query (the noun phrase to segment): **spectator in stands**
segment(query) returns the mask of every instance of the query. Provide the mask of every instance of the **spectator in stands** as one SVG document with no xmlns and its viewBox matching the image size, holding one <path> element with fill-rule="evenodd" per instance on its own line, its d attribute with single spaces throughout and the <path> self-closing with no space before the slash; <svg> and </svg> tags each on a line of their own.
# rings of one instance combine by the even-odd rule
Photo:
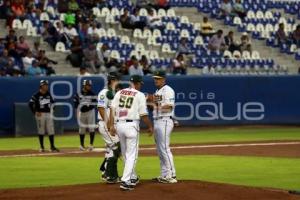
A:
<svg viewBox="0 0 300 200">
<path fill-rule="evenodd" d="M 295 43 L 299 49 L 300 47 L 300 24 L 298 25 L 297 25 L 296 29 L 293 31 L 292 36 L 293 43 Z"/>
<path fill-rule="evenodd" d="M 103 44 L 99 51 L 97 51 L 98 58 L 100 63 L 100 66 L 106 66 L 109 60 L 110 54 L 109 48 L 107 44 Z"/>
<path fill-rule="evenodd" d="M 204 75 L 211 75 L 215 74 L 215 68 L 213 66 L 209 65 L 204 67 L 203 66 L 202 73 Z"/>
<path fill-rule="evenodd" d="M 68 4 L 68 10 L 72 12 L 73 13 L 75 13 L 78 9 L 79 11 L 79 5 L 76 0 L 70 0 Z"/>
<path fill-rule="evenodd" d="M 169 2 L 169 0 L 154 0 L 154 3 L 152 5 L 153 8 L 157 10 L 162 9 L 168 10 L 170 7 L 168 4 Z"/>
<path fill-rule="evenodd" d="M 185 75 L 186 73 L 186 64 L 184 60 L 184 56 L 181 54 L 180 54 L 173 60 L 172 64 L 173 74 L 180 74 Z"/>
<path fill-rule="evenodd" d="M 67 56 L 67 58 L 66 59 L 70 61 L 73 67 L 80 67 L 82 63 L 83 53 L 83 49 L 82 44 L 78 36 L 77 36 L 72 40 L 72 44 L 70 48 L 71 52 L 71 54 Z"/>
<path fill-rule="evenodd" d="M 234 50 L 239 50 L 239 46 L 235 43 L 234 38 L 234 33 L 233 31 L 229 31 L 228 33 L 229 34 L 224 37 L 225 43 L 227 47 L 228 50 L 232 52 L 236 51 Z"/>
<path fill-rule="evenodd" d="M 78 76 L 91 76 L 91 74 L 87 71 L 86 67 L 82 66 L 81 66 L 79 70 L 79 72 Z"/>
<path fill-rule="evenodd" d="M 50 75 L 55 74 L 55 70 L 49 65 L 52 64 L 56 65 L 58 63 L 55 61 L 50 59 L 46 56 L 46 52 L 44 50 L 40 50 L 39 55 L 37 59 L 39 63 L 40 68 L 47 74 L 45 75 Z"/>
<path fill-rule="evenodd" d="M 123 63 L 118 60 L 117 58 L 113 57 L 110 54 L 110 58 L 106 65 L 107 72 L 115 72 L 119 71 L 122 66 Z"/>
<path fill-rule="evenodd" d="M 14 66 L 11 71 L 10 75 L 13 77 L 22 77 L 23 74 L 21 70 L 18 66 Z"/>
<path fill-rule="evenodd" d="M 127 29 L 133 29 L 135 28 L 133 22 L 132 24 L 130 16 L 129 14 L 129 10 L 126 8 L 125 7 L 123 15 L 120 16 L 120 21 L 122 28 Z"/>
<path fill-rule="evenodd" d="M 88 30 L 90 26 L 90 24 L 88 23 L 81 23 L 79 26 L 78 34 L 80 38 L 81 41 L 85 43 L 86 42 L 87 42 L 89 37 L 88 34 Z"/>
<path fill-rule="evenodd" d="M 38 61 L 34 60 L 32 63 L 31 67 L 30 65 L 26 72 L 28 76 L 38 76 L 45 75 L 45 74 L 39 66 L 38 63 L 39 65 Z"/>
<path fill-rule="evenodd" d="M 279 26 L 279 28 L 276 33 L 276 37 L 279 45 L 284 44 L 288 42 L 288 38 L 285 32 L 285 27 L 284 23 L 280 23 Z"/>
<path fill-rule="evenodd" d="M 14 16 L 18 19 L 24 20 L 25 18 L 25 9 L 24 4 L 22 0 L 14 0 L 11 5 L 12 13 L 13 11 Z"/>
<path fill-rule="evenodd" d="M 139 9 L 137 8 L 135 9 L 134 10 L 132 15 L 130 15 L 130 23 L 132 24 L 134 28 L 143 29 L 145 28 L 147 24 L 146 23 L 145 21 L 142 21 L 139 15 Z"/>
<path fill-rule="evenodd" d="M 230 0 L 223 0 L 223 4 L 222 2 L 220 9 L 221 13 L 221 16 L 230 16 L 232 12 L 233 9 L 231 4 Z"/>
<path fill-rule="evenodd" d="M 16 46 L 16 50 L 18 54 L 22 57 L 24 57 L 26 53 L 30 48 L 28 44 L 25 40 L 24 36 L 20 36 L 19 38 L 19 42 L 17 42 Z"/>
<path fill-rule="evenodd" d="M 140 66 L 141 66 L 143 70 L 143 74 L 145 75 L 152 74 L 151 66 L 146 56 L 144 55 L 142 55 L 140 62 Z"/>
<path fill-rule="evenodd" d="M 97 24 L 95 23 L 93 23 L 89 26 L 88 31 L 88 37 L 89 41 L 94 42 L 98 43 L 96 42 L 99 41 L 98 30 Z"/>
<path fill-rule="evenodd" d="M 5 38 L 6 43 L 9 43 L 7 42 L 12 41 L 17 42 L 17 37 L 15 33 L 15 30 L 11 29 L 10 29 L 9 33 Z"/>
<path fill-rule="evenodd" d="M 98 0 L 96 1 L 97 3 L 97 7 L 101 9 L 101 8 L 106 7 L 106 0 Z"/>
<path fill-rule="evenodd" d="M 32 56 L 35 58 L 37 58 L 39 54 L 40 48 L 40 43 L 38 42 L 34 42 L 34 43 L 32 51 Z"/>
<path fill-rule="evenodd" d="M 147 25 L 151 30 L 154 29 L 158 29 L 162 30 L 164 27 L 164 25 L 163 25 L 160 17 L 158 16 L 154 16 L 154 12 L 153 9 L 149 9 L 148 12 L 147 21 Z"/>
<path fill-rule="evenodd" d="M 0 57 L 0 66 L 6 68 L 8 68 L 13 67 L 14 61 L 13 57 L 10 56 L 8 50 L 6 49 L 4 49 L 2 55 Z"/>
<path fill-rule="evenodd" d="M 149 8 L 149 2 L 150 4 L 149 0 L 136 0 L 136 3 L 135 4 L 137 8 Z"/>
<path fill-rule="evenodd" d="M 4 9 L 3 7 L 5 13 L 3 14 L 5 14 L 6 24 L 7 27 L 12 28 L 12 23 L 14 19 L 14 14 L 11 7 L 11 2 L 9 1 L 5 1 Z"/>
<path fill-rule="evenodd" d="M 4 40 L 0 38 L 0 56 L 2 54 L 5 48 L 5 44 Z"/>
<path fill-rule="evenodd" d="M 72 25 L 70 26 L 75 26 L 76 22 L 76 18 L 74 14 L 70 11 L 68 11 L 65 15 L 64 20 L 64 22 L 67 26 Z"/>
<path fill-rule="evenodd" d="M 81 0 L 80 3 L 80 8 L 82 8 L 86 10 L 91 10 L 92 8 L 97 6 L 96 2 L 98 1 L 92 0 Z"/>
<path fill-rule="evenodd" d="M 68 26 L 64 28 L 64 34 L 67 46 L 69 46 L 70 42 L 71 41 L 76 37 L 78 36 L 78 32 L 77 31 L 73 26 L 69 24 Z"/>
<path fill-rule="evenodd" d="M 142 76 L 144 75 L 143 70 L 143 68 L 135 57 L 133 59 L 133 63 L 129 68 L 129 74 L 130 76 L 134 75 L 138 75 Z"/>
<path fill-rule="evenodd" d="M 58 12 L 61 13 L 66 13 L 68 10 L 69 9 L 68 4 L 69 0 L 58 0 L 58 6 L 57 4 Z"/>
<path fill-rule="evenodd" d="M 226 44 L 223 36 L 223 32 L 222 30 L 218 30 L 216 34 L 214 36 L 213 35 L 209 41 L 208 45 L 208 49 L 212 51 L 222 51 L 226 50 L 226 45 L 224 44 Z"/>
<path fill-rule="evenodd" d="M 58 38 L 56 29 L 50 22 L 46 21 L 43 22 L 43 27 L 41 29 L 41 33 L 42 37 L 44 40 L 45 41 L 54 49 L 57 42 L 58 42 Z"/>
<path fill-rule="evenodd" d="M 180 41 L 178 48 L 177 54 L 182 54 L 186 55 L 191 54 L 191 50 L 187 42 L 187 38 L 181 38 Z"/>
<path fill-rule="evenodd" d="M 79 28 L 79 24 L 84 23 L 88 23 L 88 19 L 87 15 L 83 14 L 84 13 L 80 10 L 79 9 L 76 13 L 75 18 L 76 23 L 76 27 Z"/>
<path fill-rule="evenodd" d="M 91 72 L 95 73 L 95 74 L 99 72 L 100 65 L 100 61 L 94 44 L 92 43 L 90 43 L 87 48 L 86 47 L 83 51 L 84 57 L 84 66 L 85 66 L 91 70 Z"/>
<path fill-rule="evenodd" d="M 35 59 L 33 56 L 32 52 L 29 50 L 28 50 L 25 57 L 23 57 L 22 61 L 23 59 L 23 63 L 24 69 L 26 72 L 28 69 L 32 64 L 32 63 Z"/>
<path fill-rule="evenodd" d="M 241 43 L 239 48 L 240 48 L 241 53 L 244 51 L 249 51 L 251 54 L 252 50 L 252 47 L 250 39 L 247 33 L 246 32 L 242 34 L 241 39 Z"/>
<path fill-rule="evenodd" d="M 6 12 L 5 7 L 5 1 L 4 0 L 0 0 L 0 19 L 5 19 L 6 15 L 5 17 L 5 10 Z"/>
<path fill-rule="evenodd" d="M 0 77 L 2 77 L 7 76 L 6 69 L 6 68 L 0 65 Z"/>
<path fill-rule="evenodd" d="M 210 36 L 214 34 L 213 28 L 211 24 L 210 22 L 209 24 L 208 17 L 204 16 L 206 17 L 203 17 L 203 21 L 201 25 L 201 35 L 206 36 Z"/>
<path fill-rule="evenodd" d="M 128 68 L 125 63 L 122 63 L 121 68 L 119 70 L 119 74 L 124 75 L 129 75 Z"/>
<path fill-rule="evenodd" d="M 241 4 L 241 0 L 235 0 L 235 3 L 233 5 L 233 13 L 237 15 L 242 19 L 244 19 L 247 15 L 242 3 Z"/>
</svg>

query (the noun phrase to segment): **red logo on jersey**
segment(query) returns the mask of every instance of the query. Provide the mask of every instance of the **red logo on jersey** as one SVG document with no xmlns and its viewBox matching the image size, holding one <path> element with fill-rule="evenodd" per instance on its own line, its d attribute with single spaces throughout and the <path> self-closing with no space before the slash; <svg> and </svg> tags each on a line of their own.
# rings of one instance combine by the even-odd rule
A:
<svg viewBox="0 0 300 200">
<path fill-rule="evenodd" d="M 122 118 L 120 117 L 124 117 L 128 115 L 128 111 L 126 110 L 121 110 L 119 113 L 119 117 Z"/>
</svg>

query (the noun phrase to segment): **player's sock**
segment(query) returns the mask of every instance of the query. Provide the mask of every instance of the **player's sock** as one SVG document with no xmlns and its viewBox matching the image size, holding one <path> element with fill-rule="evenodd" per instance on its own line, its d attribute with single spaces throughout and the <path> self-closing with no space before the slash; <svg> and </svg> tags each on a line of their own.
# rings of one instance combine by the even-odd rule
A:
<svg viewBox="0 0 300 200">
<path fill-rule="evenodd" d="M 84 146 L 84 144 L 85 134 L 81 134 L 79 135 L 80 137 L 80 143 L 83 148 Z"/>
<path fill-rule="evenodd" d="M 95 134 L 95 132 L 90 132 L 90 145 L 93 146 Z"/>
<path fill-rule="evenodd" d="M 44 149 L 44 136 L 43 135 L 39 135 L 39 141 L 41 150 L 42 149 Z"/>
<path fill-rule="evenodd" d="M 49 135 L 49 139 L 51 148 L 55 148 L 54 141 L 54 135 Z"/>
</svg>

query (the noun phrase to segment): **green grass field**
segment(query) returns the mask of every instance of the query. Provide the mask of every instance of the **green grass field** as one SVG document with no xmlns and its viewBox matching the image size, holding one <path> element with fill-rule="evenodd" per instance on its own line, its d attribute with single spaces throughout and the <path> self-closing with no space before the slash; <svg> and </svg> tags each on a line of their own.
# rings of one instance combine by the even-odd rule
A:
<svg viewBox="0 0 300 200">
<path fill-rule="evenodd" d="M 284 189 L 299 189 L 300 185 L 300 158 L 295 158 L 291 159 L 285 158 L 230 156 L 205 156 L 193 155 L 191 156 L 176 156 L 175 161 L 178 178 L 182 180 L 199 180 L 260 187 L 268 187 Z M 71 157 L 25 157 L 21 158 L 0 158 L 0 188 L 15 188 L 68 185 L 91 183 L 95 183 L 99 182 L 99 176 L 98 167 L 103 158 Z M 219 142 L 254 141 L 273 140 L 300 140 L 300 129 L 294 128 L 251 129 L 245 128 L 239 129 L 201 130 L 197 132 L 182 133 L 178 132 L 173 134 L 172 143 L 196 143 Z M 26 138 L 10 138 L 0 139 L 0 150 L 34 149 L 38 149 L 37 140 L 34 136 Z M 159 163 L 157 157 L 140 157 L 138 161 L 137 170 L 143 179 L 149 179 L 159 174 Z M 57 147 L 78 147 L 78 136 L 58 136 L 57 141 Z M 145 135 L 141 136 L 141 144 L 153 144 L 153 139 Z M 96 141 L 96 146 L 102 146 L 103 145 L 99 135 Z"/>
</svg>

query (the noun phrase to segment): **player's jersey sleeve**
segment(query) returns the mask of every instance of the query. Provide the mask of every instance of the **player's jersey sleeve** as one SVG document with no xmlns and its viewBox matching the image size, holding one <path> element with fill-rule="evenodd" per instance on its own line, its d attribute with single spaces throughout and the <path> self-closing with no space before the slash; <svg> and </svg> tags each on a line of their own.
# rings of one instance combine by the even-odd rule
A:
<svg viewBox="0 0 300 200">
<path fill-rule="evenodd" d="M 99 107 L 106 108 L 107 108 L 108 102 L 108 100 L 106 96 L 106 91 L 104 88 L 98 95 L 98 100 L 97 105 L 98 109 Z"/>
<path fill-rule="evenodd" d="M 143 93 L 139 93 L 138 100 L 139 100 L 139 104 L 138 111 L 140 116 L 148 115 L 147 107 L 146 98 L 144 94 Z"/>
<path fill-rule="evenodd" d="M 174 90 L 170 87 L 167 87 L 165 91 L 163 92 L 165 93 L 164 96 L 164 100 L 163 105 L 170 105 L 174 106 L 175 102 L 175 94 Z"/>
<path fill-rule="evenodd" d="M 113 99 L 111 103 L 111 107 L 113 108 L 117 108 L 119 105 L 120 92 L 121 91 L 117 92 Z"/>
</svg>

